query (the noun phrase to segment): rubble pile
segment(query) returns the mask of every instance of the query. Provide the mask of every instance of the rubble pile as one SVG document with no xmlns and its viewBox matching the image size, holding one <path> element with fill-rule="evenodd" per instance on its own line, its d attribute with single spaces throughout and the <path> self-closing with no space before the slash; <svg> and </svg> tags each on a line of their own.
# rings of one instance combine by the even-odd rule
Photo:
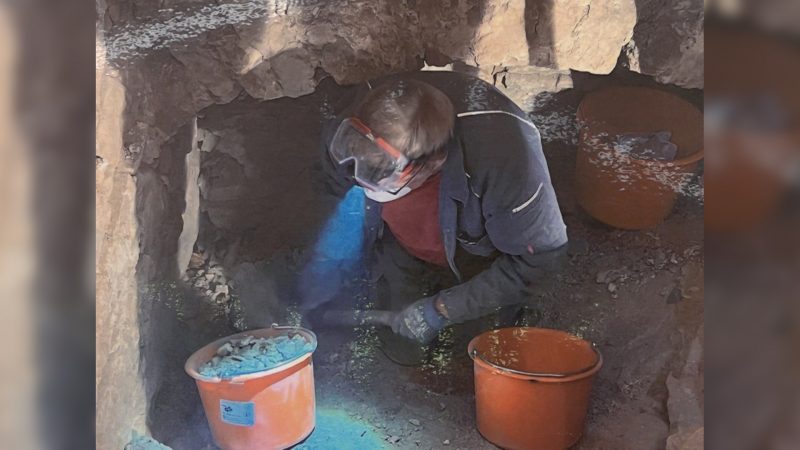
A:
<svg viewBox="0 0 800 450">
<path fill-rule="evenodd" d="M 207 251 L 201 252 L 195 252 L 192 254 L 186 274 L 187 282 L 200 294 L 209 299 L 215 304 L 224 308 L 229 313 L 232 290 L 231 282 L 228 278 L 223 267 Z"/>
<path fill-rule="evenodd" d="M 232 340 L 226 343 L 219 348 L 212 360 L 203 365 L 199 371 L 202 376 L 228 378 L 240 375 L 269 370 L 314 350 L 315 346 L 300 334 L 295 334 L 290 336 L 285 335 L 266 338 L 256 338 L 252 336 L 247 336 L 239 340 Z"/>
</svg>

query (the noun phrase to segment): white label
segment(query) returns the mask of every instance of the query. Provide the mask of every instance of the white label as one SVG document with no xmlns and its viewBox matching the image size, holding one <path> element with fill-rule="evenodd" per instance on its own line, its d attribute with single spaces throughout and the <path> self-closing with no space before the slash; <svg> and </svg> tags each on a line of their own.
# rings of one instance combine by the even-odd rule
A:
<svg viewBox="0 0 800 450">
<path fill-rule="evenodd" d="M 254 416 L 254 402 L 239 402 L 220 399 L 220 412 L 222 421 L 229 424 L 240 426 L 245 426 L 249 427 L 254 425 L 255 421 Z"/>
</svg>

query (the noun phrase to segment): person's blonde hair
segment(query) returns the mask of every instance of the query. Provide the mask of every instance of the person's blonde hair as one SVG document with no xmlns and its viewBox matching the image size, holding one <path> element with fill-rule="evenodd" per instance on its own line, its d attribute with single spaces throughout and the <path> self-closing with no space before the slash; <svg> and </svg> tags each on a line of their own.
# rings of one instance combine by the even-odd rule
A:
<svg viewBox="0 0 800 450">
<path fill-rule="evenodd" d="M 415 80 L 391 80 L 380 85 L 370 91 L 355 110 L 355 116 L 372 129 L 374 134 L 384 139 L 410 159 L 417 159 L 430 154 L 442 147 L 452 136 L 455 118 L 454 108 L 448 97 L 442 92 L 429 84 Z"/>
</svg>

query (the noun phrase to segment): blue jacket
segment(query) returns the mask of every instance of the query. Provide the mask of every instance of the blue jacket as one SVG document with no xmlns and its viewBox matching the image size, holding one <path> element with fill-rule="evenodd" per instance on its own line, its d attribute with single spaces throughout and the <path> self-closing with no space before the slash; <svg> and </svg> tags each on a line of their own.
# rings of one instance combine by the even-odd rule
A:
<svg viewBox="0 0 800 450">
<path fill-rule="evenodd" d="M 439 204 L 439 217 L 448 265 L 462 283 L 439 293 L 453 322 L 459 322 L 488 314 L 501 306 L 523 302 L 536 286 L 552 276 L 565 252 L 567 240 L 566 230 L 551 182 L 538 131 L 520 108 L 491 85 L 477 78 L 455 72 L 414 72 L 388 77 L 371 82 L 372 87 L 394 77 L 424 81 L 443 91 L 451 100 L 459 116 L 456 120 L 453 138 L 446 144 L 448 155 L 442 170 Z M 356 89 L 343 112 L 325 124 L 322 137 L 323 165 L 335 190 L 342 193 L 353 185 L 353 180 L 330 160 L 327 154 L 327 146 L 342 119 L 349 116 L 352 109 L 369 88 L 366 84 Z M 457 246 L 474 255 L 485 256 L 501 253 L 488 269 L 464 282 L 454 260 Z M 375 243 L 383 233 L 380 203 L 366 199 L 366 243 Z M 490 114 L 462 114 L 477 111 L 503 111 Z"/>
</svg>

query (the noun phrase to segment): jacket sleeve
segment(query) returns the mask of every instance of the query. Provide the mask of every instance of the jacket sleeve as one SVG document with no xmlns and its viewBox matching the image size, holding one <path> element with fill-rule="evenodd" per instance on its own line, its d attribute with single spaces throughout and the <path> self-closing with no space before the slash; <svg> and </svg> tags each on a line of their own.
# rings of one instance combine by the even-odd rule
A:
<svg viewBox="0 0 800 450">
<path fill-rule="evenodd" d="M 461 322 L 479 317 L 493 312 L 501 306 L 522 303 L 541 286 L 554 280 L 554 276 L 560 269 L 566 257 L 567 239 L 566 230 L 551 186 L 549 184 L 540 191 L 541 198 L 536 199 L 525 209 L 491 218 L 487 222 L 487 231 L 493 243 L 502 253 L 491 266 L 468 281 L 439 293 L 452 322 Z"/>
<path fill-rule="evenodd" d="M 503 306 L 524 303 L 537 287 L 548 282 L 559 269 L 566 254 L 566 244 L 556 249 L 532 255 L 502 255 L 486 270 L 465 283 L 439 293 L 452 322 L 458 323 L 484 316 L 493 312 Z"/>
<path fill-rule="evenodd" d="M 495 123 L 492 131 L 499 129 L 506 137 L 507 158 L 481 161 L 483 166 L 498 168 L 486 171 L 478 180 L 486 232 L 492 244 L 501 254 L 489 268 L 466 282 L 439 293 L 452 321 L 461 322 L 493 312 L 499 307 L 523 302 L 542 285 L 552 280 L 566 258 L 567 234 L 541 147 L 538 131 L 525 129 L 514 134 L 514 122 Z M 473 139 L 486 148 L 496 148 L 491 142 L 482 140 L 488 133 L 474 134 Z M 483 152 L 491 157 L 498 152 Z"/>
</svg>

